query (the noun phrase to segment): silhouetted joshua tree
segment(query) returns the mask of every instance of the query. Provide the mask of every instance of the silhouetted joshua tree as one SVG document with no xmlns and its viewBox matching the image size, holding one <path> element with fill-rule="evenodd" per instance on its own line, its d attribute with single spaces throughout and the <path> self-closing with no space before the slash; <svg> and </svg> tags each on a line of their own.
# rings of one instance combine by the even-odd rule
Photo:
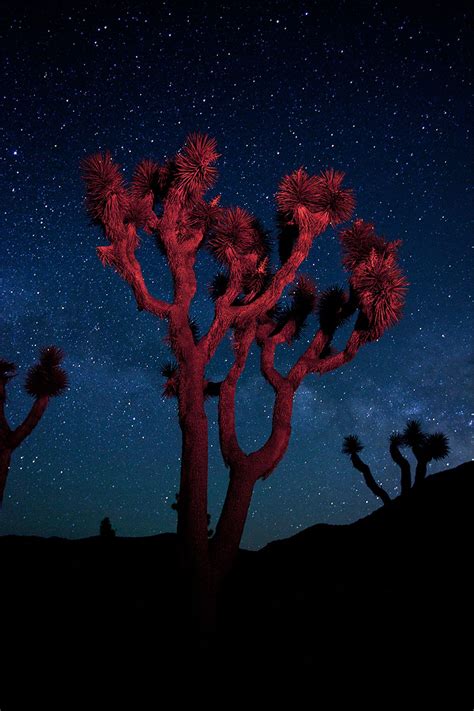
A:
<svg viewBox="0 0 474 711">
<path fill-rule="evenodd" d="M 449 452 L 448 438 L 441 431 L 430 435 L 422 431 L 421 423 L 417 420 L 409 420 L 403 432 L 395 432 L 391 434 L 389 441 L 389 451 L 394 462 L 399 466 L 401 474 L 401 494 L 406 495 L 412 487 L 411 467 L 408 459 L 401 454 L 400 447 L 410 447 L 417 461 L 414 485 L 418 486 L 426 478 L 427 466 L 430 461 L 445 458 Z M 363 473 L 367 485 L 375 495 L 380 497 L 386 504 L 390 499 L 388 495 L 375 481 L 368 466 L 358 456 L 363 447 L 359 438 L 353 434 L 344 438 L 342 452 L 350 456 L 354 467 Z"/>
<path fill-rule="evenodd" d="M 113 528 L 110 521 L 110 517 L 106 517 L 101 521 L 100 528 L 100 537 L 107 538 L 113 538 L 116 536 L 116 532 Z"/>
<path fill-rule="evenodd" d="M 39 362 L 28 369 L 25 385 L 26 392 L 33 397 L 34 401 L 29 413 L 21 424 L 15 429 L 11 429 L 5 414 L 6 390 L 8 382 L 16 375 L 16 364 L 0 358 L 0 506 L 3 499 L 12 453 L 34 429 L 42 417 L 49 403 L 50 398 L 60 395 L 64 392 L 68 384 L 67 374 L 60 366 L 63 359 L 63 352 L 55 346 L 51 346 L 41 349 Z"/>
<path fill-rule="evenodd" d="M 365 483 L 375 496 L 380 498 L 384 504 L 388 504 L 390 502 L 390 498 L 388 494 L 375 480 L 368 465 L 359 457 L 359 454 L 364 448 L 359 438 L 355 435 L 349 435 L 344 438 L 342 452 L 350 457 L 353 465 L 356 469 L 362 473 Z"/>
<path fill-rule="evenodd" d="M 445 434 L 441 432 L 436 432 L 432 434 L 428 434 L 423 431 L 420 421 L 416 420 L 409 420 L 402 435 L 404 445 L 410 447 L 417 461 L 414 484 L 416 486 L 423 482 L 426 476 L 427 470 L 427 465 L 433 460 L 438 461 L 446 457 L 449 453 L 449 441 Z"/>
<path fill-rule="evenodd" d="M 298 273 L 316 238 L 330 226 L 349 220 L 355 204 L 352 191 L 343 187 L 343 174 L 332 169 L 310 176 L 302 167 L 282 179 L 277 195 L 280 265 L 272 269 L 269 237 L 256 218 L 240 207 L 222 207 L 219 195 L 206 202 L 203 195 L 216 182 L 216 140 L 194 133 L 177 154 L 161 165 L 147 159 L 138 164 L 129 187 L 125 185 L 123 173 L 108 153 L 91 156 L 83 162 L 88 212 L 94 223 L 101 227 L 109 244 L 97 248 L 102 264 L 113 267 L 133 291 L 138 308 L 168 322 L 168 342 L 177 362 L 165 366 L 165 394 L 177 397 L 182 442 L 178 516 L 178 532 L 187 553 L 201 601 L 209 600 L 234 560 L 239 546 L 255 483 L 269 476 L 283 457 L 290 441 L 293 396 L 307 375 L 328 373 L 350 362 L 364 344 L 377 340 L 400 319 L 407 283 L 397 263 L 398 241 L 390 243 L 375 234 L 374 226 L 359 219 L 340 233 L 343 265 L 349 273 L 348 289 L 333 287 L 319 294 L 311 278 Z M 239 445 L 236 432 L 235 396 L 237 387 L 253 343 L 260 349 L 260 371 L 275 393 L 272 428 L 269 438 L 258 450 L 247 454 Z M 225 502 L 213 537 L 208 539 L 207 499 L 208 477 L 208 425 L 204 403 L 208 396 L 217 396 L 221 452 L 230 475 Z M 215 303 L 214 318 L 207 332 L 200 336 L 189 311 L 197 289 L 195 263 L 199 248 L 206 247 L 222 267 L 209 289 Z M 173 282 L 173 298 L 168 302 L 150 294 L 135 252 L 140 246 L 139 229 L 153 236 L 167 262 Z M 311 314 L 316 313 L 320 325 L 288 373 L 280 373 L 275 364 L 277 347 L 293 345 Z M 221 341 L 231 332 L 235 359 L 223 380 L 215 383 L 205 373 Z M 354 323 L 345 346 L 338 352 L 331 345 L 336 330 L 351 317 Z M 288 286 L 290 300 L 279 301 Z"/>
</svg>

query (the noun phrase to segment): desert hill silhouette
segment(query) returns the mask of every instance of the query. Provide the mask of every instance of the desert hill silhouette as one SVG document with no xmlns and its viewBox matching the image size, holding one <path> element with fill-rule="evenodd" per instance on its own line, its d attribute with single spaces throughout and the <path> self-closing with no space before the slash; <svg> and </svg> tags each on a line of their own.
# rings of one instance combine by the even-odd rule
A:
<svg viewBox="0 0 474 711">
<path fill-rule="evenodd" d="M 259 551 L 242 551 L 237 566 L 229 578 L 220 604 L 219 637 L 197 664 L 211 665 L 223 678 L 237 661 L 259 669 L 259 678 L 298 678 L 300 683 L 315 683 L 315 698 L 330 680 L 350 676 L 372 684 L 381 679 L 402 691 L 409 682 L 418 687 L 452 691 L 467 699 L 472 689 L 469 660 L 462 648 L 472 644 L 472 567 L 474 463 L 470 462 L 429 476 L 421 486 L 351 525 L 317 524 L 287 539 L 274 541 Z M 32 689 L 15 681 L 20 670 L 23 678 L 36 679 L 36 698 L 51 698 L 51 670 L 76 683 L 84 664 L 91 675 L 102 669 L 102 681 L 119 693 L 131 679 L 143 690 L 188 664 L 196 671 L 194 648 L 187 640 L 189 626 L 187 598 L 176 535 L 162 534 L 143 538 L 91 538 L 76 540 L 53 538 L 6 536 L 0 538 L 3 649 L 8 650 L 0 699 L 1 709 L 22 708 L 11 700 Z"/>
</svg>

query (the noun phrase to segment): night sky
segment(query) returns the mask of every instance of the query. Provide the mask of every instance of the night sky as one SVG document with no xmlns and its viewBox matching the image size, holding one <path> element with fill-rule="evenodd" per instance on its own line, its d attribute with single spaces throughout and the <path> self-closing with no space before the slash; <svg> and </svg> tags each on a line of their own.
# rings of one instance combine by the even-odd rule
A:
<svg viewBox="0 0 474 711">
<path fill-rule="evenodd" d="M 23 378 L 41 346 L 55 343 L 65 350 L 71 389 L 52 402 L 40 425 L 14 454 L 0 521 L 0 533 L 79 537 L 97 534 L 101 518 L 108 514 L 119 535 L 135 536 L 175 530 L 175 514 L 170 507 L 178 487 L 180 439 L 175 400 L 163 400 L 160 365 L 169 358 L 164 324 L 137 309 L 130 290 L 111 269 L 103 269 L 94 250 L 106 241 L 85 214 L 79 163 L 83 156 L 108 148 L 129 177 L 136 162 L 147 156 L 159 161 L 177 151 L 190 131 L 213 134 L 221 154 L 217 187 L 223 205 L 239 205 L 251 211 L 275 234 L 275 192 L 282 176 L 303 164 L 313 174 L 330 166 L 345 171 L 357 198 L 356 216 L 372 221 L 387 239 L 403 239 L 401 262 L 410 282 L 404 320 L 375 343 L 363 348 L 352 363 L 329 375 L 308 377 L 296 395 L 291 445 L 282 463 L 266 482 L 258 482 L 242 545 L 254 548 L 318 522 L 345 523 L 365 515 L 379 505 L 341 450 L 342 436 L 354 432 L 366 443 L 365 458 L 390 494 L 396 494 L 400 473 L 387 454 L 388 435 L 412 417 L 421 418 L 429 431 L 443 430 L 450 439 L 452 454 L 432 471 L 471 459 L 474 412 L 471 371 L 472 296 L 470 84 L 466 4 L 435 2 L 423 12 L 416 3 L 332 2 L 196 2 L 116 3 L 112 10 L 95 5 L 2 3 L 0 30 L 2 66 L 0 146 L 2 245 L 0 261 L 0 356 L 18 363 L 20 376 L 10 384 L 7 415 L 16 427 L 32 402 L 22 389 Z M 242 446 L 254 450 L 263 442 L 270 429 L 272 392 L 261 380 L 254 352 L 240 384 L 237 427 Z M 304 271 L 315 277 L 321 289 L 344 281 L 336 233 L 330 230 L 316 241 Z M 228 480 L 218 449 L 215 400 L 208 403 L 210 427 L 210 511 L 215 524 Z M 138 253 L 152 292 L 168 298 L 170 284 L 165 265 L 149 237 Z M 206 288 L 217 267 L 205 252 L 197 265 L 202 289 L 192 310 L 204 330 L 213 315 Z M 288 368 L 316 328 L 313 320 L 294 350 L 282 349 L 277 362 Z M 208 371 L 215 380 L 223 376 L 232 351 L 226 341 Z"/>
</svg>

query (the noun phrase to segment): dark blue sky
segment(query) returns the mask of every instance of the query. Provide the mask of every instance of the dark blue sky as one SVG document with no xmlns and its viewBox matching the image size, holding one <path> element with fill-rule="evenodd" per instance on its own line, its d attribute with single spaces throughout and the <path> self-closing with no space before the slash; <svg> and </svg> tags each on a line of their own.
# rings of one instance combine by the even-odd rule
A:
<svg viewBox="0 0 474 711">
<path fill-rule="evenodd" d="M 330 375 L 308 378 L 296 395 L 292 443 L 285 458 L 271 478 L 257 485 L 243 544 L 253 548 L 317 522 L 349 522 L 371 511 L 378 504 L 340 450 L 343 435 L 356 431 L 366 444 L 366 459 L 390 493 L 395 493 L 399 475 L 387 454 L 387 437 L 410 417 L 422 418 L 428 430 L 442 429 L 450 438 L 453 453 L 440 466 L 454 466 L 472 457 L 471 435 L 474 419 L 471 348 L 473 290 L 470 109 L 471 83 L 466 4 L 437 2 L 423 11 L 410 2 L 269 2 L 118 3 L 110 10 L 96 5 L 2 3 L 0 31 L 2 64 L 0 147 L 2 246 L 0 262 L 0 356 L 16 361 L 21 373 L 9 388 L 8 416 L 15 426 L 31 404 L 21 387 L 23 376 L 42 345 L 54 343 L 65 349 L 71 390 L 51 404 L 39 427 L 14 455 L 0 522 L 0 533 L 76 536 L 93 535 L 106 514 L 121 535 L 146 535 L 174 528 L 176 516 L 170 507 L 178 487 L 180 440 L 174 402 L 161 399 L 160 364 L 168 358 L 164 327 L 147 314 L 138 313 L 127 285 L 99 263 L 94 250 L 104 240 L 85 215 L 78 163 L 84 155 L 108 148 L 129 174 L 143 156 L 158 160 L 177 151 L 189 131 L 201 130 L 216 137 L 220 151 L 218 191 L 224 205 L 242 205 L 274 230 L 274 194 L 281 176 L 304 164 L 311 173 L 331 166 L 345 171 L 357 198 L 356 215 L 373 222 L 388 239 L 403 238 L 401 261 L 411 283 L 403 323 L 360 352 L 354 362 Z M 240 387 L 238 427 L 242 445 L 255 449 L 268 432 L 272 398 L 251 358 Z M 344 280 L 336 235 L 329 232 L 315 242 L 307 268 L 322 289 Z M 210 512 L 215 523 L 228 476 L 221 462 L 215 425 L 216 402 L 210 402 Z M 170 287 L 166 269 L 150 240 L 140 250 L 144 271 L 155 294 L 166 295 Z M 205 289 L 216 268 L 205 254 L 197 267 L 203 288 L 193 310 L 204 328 L 213 314 Z M 224 374 L 229 348 L 224 344 L 209 372 L 216 378 Z M 283 351 L 278 362 L 288 366 L 295 354 Z M 312 322 L 296 351 L 302 348 L 316 325 Z"/>
</svg>

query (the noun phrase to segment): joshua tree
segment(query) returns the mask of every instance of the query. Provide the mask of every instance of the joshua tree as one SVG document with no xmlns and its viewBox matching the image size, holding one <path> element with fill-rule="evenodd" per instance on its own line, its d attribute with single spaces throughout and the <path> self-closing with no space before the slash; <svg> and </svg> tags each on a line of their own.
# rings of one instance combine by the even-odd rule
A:
<svg viewBox="0 0 474 711">
<path fill-rule="evenodd" d="M 421 423 L 417 420 L 408 420 L 403 433 L 397 432 L 392 433 L 389 440 L 389 452 L 394 462 L 399 466 L 401 473 L 401 494 L 406 495 L 412 487 L 411 466 L 407 458 L 402 455 L 400 447 L 410 447 L 417 461 L 414 485 L 418 486 L 425 479 L 428 463 L 433 460 L 439 460 L 446 457 L 449 452 L 449 445 L 448 438 L 441 431 L 430 435 L 422 431 Z M 359 438 L 353 434 L 344 438 L 342 452 L 350 456 L 354 467 L 363 473 L 367 485 L 375 495 L 380 497 L 386 503 L 390 500 L 388 495 L 375 481 L 368 466 L 358 456 L 363 447 Z"/>
<path fill-rule="evenodd" d="M 210 596 L 237 553 L 255 482 L 270 475 L 284 455 L 290 439 L 293 395 L 307 374 L 324 374 L 352 360 L 362 345 L 376 340 L 400 319 L 407 283 L 397 264 L 398 241 L 390 243 L 375 234 L 373 225 L 358 220 L 340 234 L 344 266 L 349 273 L 348 289 L 334 287 L 319 294 L 311 278 L 297 274 L 316 238 L 330 226 L 348 220 L 355 206 L 352 191 L 343 187 L 343 174 L 332 169 L 310 177 L 302 167 L 283 179 L 277 193 L 280 265 L 272 270 L 269 237 L 255 217 L 239 207 L 222 208 L 218 195 L 207 202 L 203 195 L 216 182 L 216 141 L 204 135 L 190 135 L 182 149 L 161 166 L 148 159 L 138 164 L 129 187 L 125 185 L 122 173 L 109 154 L 91 156 L 83 162 L 89 216 L 103 231 L 110 244 L 97 248 L 102 264 L 113 267 L 132 289 L 138 308 L 168 322 L 168 340 L 176 361 L 165 368 L 165 393 L 177 397 L 182 443 L 178 517 L 178 531 L 195 573 L 202 599 Z M 260 348 L 260 370 L 275 392 L 272 431 L 266 443 L 257 452 L 245 453 L 238 443 L 235 426 L 235 393 L 253 342 Z M 226 499 L 213 537 L 208 541 L 207 530 L 208 425 L 204 404 L 206 396 L 218 396 L 220 446 L 230 477 Z M 215 304 L 213 321 L 207 333 L 199 337 L 189 310 L 197 289 L 195 262 L 198 250 L 205 246 L 222 266 L 210 289 Z M 136 256 L 140 229 L 154 237 L 168 264 L 175 292 L 170 303 L 150 294 Z M 320 322 L 306 349 L 286 374 L 278 372 L 274 360 L 278 346 L 291 345 L 314 310 Z M 207 367 L 228 331 L 233 335 L 234 361 L 223 381 L 216 384 L 206 374 Z M 337 353 L 330 345 L 336 328 L 353 316 L 353 328 L 344 348 Z M 290 287 L 290 303 L 285 306 L 279 302 L 286 287 Z"/>
<path fill-rule="evenodd" d="M 106 517 L 101 521 L 100 528 L 100 536 L 104 538 L 113 538 L 116 536 L 116 532 L 113 528 L 110 521 L 110 517 Z"/>
<path fill-rule="evenodd" d="M 376 482 L 369 467 L 359 456 L 359 454 L 364 448 L 359 438 L 355 435 L 349 435 L 344 438 L 342 450 L 343 453 L 349 456 L 354 467 L 362 473 L 365 483 L 375 496 L 380 498 L 386 506 L 390 501 L 390 498 L 386 491 Z"/>
<path fill-rule="evenodd" d="M 433 460 L 438 461 L 446 457 L 449 453 L 449 441 L 445 434 L 441 432 L 436 432 L 430 435 L 422 431 L 421 423 L 417 420 L 409 420 L 403 433 L 403 442 L 406 446 L 410 447 L 417 461 L 414 485 L 417 486 L 424 481 L 427 471 L 427 465 Z"/>
<path fill-rule="evenodd" d="M 63 354 L 61 350 L 54 346 L 41 349 L 39 361 L 28 370 L 25 385 L 26 392 L 33 397 L 34 401 L 29 413 L 21 424 L 15 429 L 11 429 L 5 414 L 6 390 L 8 382 L 16 375 L 16 364 L 0 358 L 0 506 L 3 499 L 12 453 L 33 430 L 37 426 L 45 411 L 51 398 L 62 394 L 67 387 L 68 381 L 67 375 L 60 365 L 63 359 Z"/>
</svg>

